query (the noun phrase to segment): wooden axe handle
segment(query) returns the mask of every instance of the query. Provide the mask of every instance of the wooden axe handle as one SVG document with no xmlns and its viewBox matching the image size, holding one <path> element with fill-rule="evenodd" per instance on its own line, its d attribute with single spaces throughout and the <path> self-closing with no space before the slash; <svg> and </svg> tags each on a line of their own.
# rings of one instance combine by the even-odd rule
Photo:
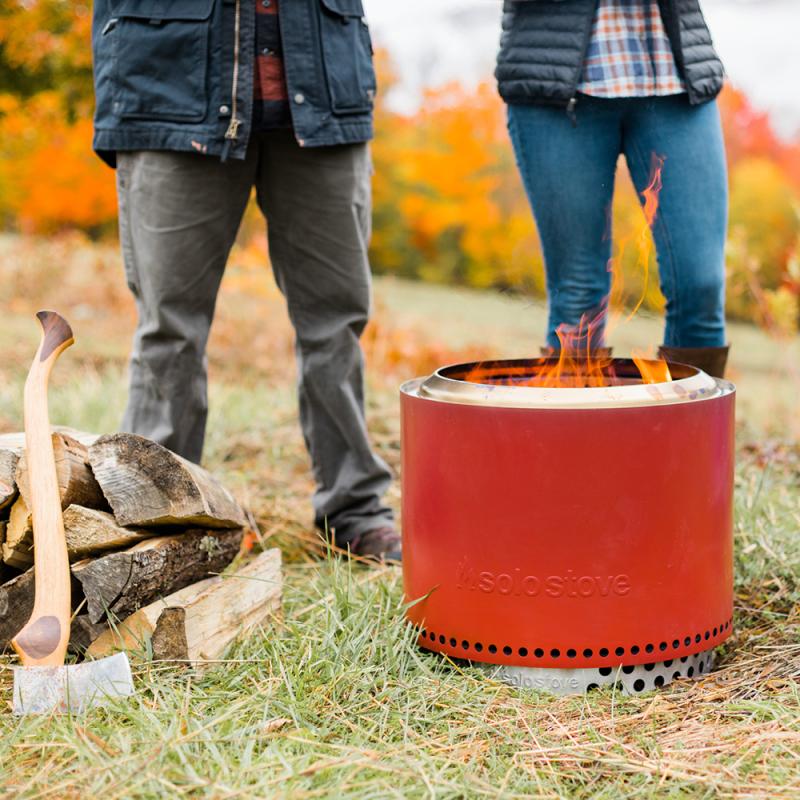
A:
<svg viewBox="0 0 800 800">
<path fill-rule="evenodd" d="M 74 342 L 73 333 L 68 323 L 57 312 L 41 311 L 36 314 L 42 326 L 42 338 L 24 386 L 24 418 L 26 454 L 30 490 L 33 527 L 35 590 L 34 607 L 29 621 L 11 642 L 24 666 L 63 666 L 68 641 L 71 609 L 70 590 L 70 572 L 48 411 L 47 390 L 50 372 L 59 355 Z"/>
</svg>

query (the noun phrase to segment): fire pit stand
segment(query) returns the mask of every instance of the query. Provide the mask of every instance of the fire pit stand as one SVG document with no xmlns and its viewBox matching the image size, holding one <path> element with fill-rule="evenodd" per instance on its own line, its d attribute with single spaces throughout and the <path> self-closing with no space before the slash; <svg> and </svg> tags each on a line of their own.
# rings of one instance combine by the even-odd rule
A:
<svg viewBox="0 0 800 800">
<path fill-rule="evenodd" d="M 619 680 L 626 691 L 637 692 L 662 686 L 677 678 L 698 676 L 712 669 L 714 649 L 732 632 L 732 510 L 734 443 L 734 386 L 687 366 L 670 364 L 671 382 L 644 384 L 633 361 L 619 359 L 604 365 L 607 385 L 556 389 L 537 380 L 544 359 L 455 365 L 402 386 L 404 584 L 409 620 L 420 627 L 419 645 L 452 657 L 487 664 L 503 681 L 563 693 L 576 693 Z"/>
</svg>

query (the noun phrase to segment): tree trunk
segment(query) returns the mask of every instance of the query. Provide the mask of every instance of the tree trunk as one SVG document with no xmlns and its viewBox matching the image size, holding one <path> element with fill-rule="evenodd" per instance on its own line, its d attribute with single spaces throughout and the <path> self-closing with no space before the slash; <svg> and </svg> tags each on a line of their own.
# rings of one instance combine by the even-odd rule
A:
<svg viewBox="0 0 800 800">
<path fill-rule="evenodd" d="M 212 578 L 186 588 L 144 607 L 116 626 L 116 630 L 108 629 L 88 648 L 87 656 L 95 658 L 106 656 L 119 649 L 144 650 L 150 641 L 154 659 L 183 660 L 196 664 L 217 659 L 236 637 L 251 630 L 280 609 L 282 587 L 280 550 L 272 549 L 260 555 L 234 572 Z"/>
<path fill-rule="evenodd" d="M 157 443 L 136 435 L 121 433 L 101 437 L 89 449 L 90 464 L 119 524 L 145 526 L 176 525 L 199 526 L 211 528 L 239 528 L 247 524 L 244 512 L 230 493 L 202 468 L 178 456 Z"/>
<path fill-rule="evenodd" d="M 107 611 L 116 619 L 123 619 L 154 600 L 223 570 L 238 553 L 242 536 L 242 529 L 227 531 L 192 530 L 148 540 L 123 551 L 109 554 L 95 559 L 73 564 L 73 574 L 81 584 L 87 601 L 87 613 L 92 622 L 99 622 Z"/>
</svg>

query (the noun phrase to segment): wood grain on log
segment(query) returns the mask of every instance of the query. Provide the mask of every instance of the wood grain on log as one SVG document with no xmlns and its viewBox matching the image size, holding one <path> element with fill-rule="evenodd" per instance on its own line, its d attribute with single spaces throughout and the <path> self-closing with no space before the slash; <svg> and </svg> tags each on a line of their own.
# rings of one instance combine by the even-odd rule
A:
<svg viewBox="0 0 800 800">
<path fill-rule="evenodd" d="M 52 440 L 62 510 L 73 504 L 103 510 L 109 510 L 108 503 L 89 466 L 87 446 L 65 433 L 52 433 Z M 18 463 L 16 473 L 16 480 L 20 494 L 30 508 L 30 494 L 28 481 L 26 456 L 23 454 Z"/>
<path fill-rule="evenodd" d="M 282 588 L 280 550 L 273 549 L 261 554 L 232 573 L 202 581 L 144 607 L 117 625 L 115 630 L 107 630 L 88 648 L 87 656 L 95 658 L 103 657 L 119 649 L 144 650 L 150 642 L 154 659 L 184 660 L 197 664 L 217 659 L 236 637 L 251 630 L 280 609 Z"/>
<path fill-rule="evenodd" d="M 82 585 L 87 604 L 87 612 L 91 622 L 99 622 L 108 610 L 116 619 L 123 619 L 158 597 L 162 597 L 190 584 L 223 570 L 238 553 L 242 536 L 242 529 L 225 531 L 192 530 L 148 540 L 126 550 L 73 564 L 73 574 Z"/>
<path fill-rule="evenodd" d="M 16 469 L 20 454 L 20 451 L 13 449 L 0 449 L 0 509 L 4 509 L 12 503 L 17 495 L 17 490 L 15 477 Z"/>
<path fill-rule="evenodd" d="M 3 561 L 11 566 L 21 569 L 27 569 L 33 562 L 33 539 L 32 516 L 23 498 L 19 496 L 11 507 L 9 518 L 6 528 L 5 537 L 2 547 Z"/>
<path fill-rule="evenodd" d="M 120 433 L 101 437 L 89 449 L 90 464 L 119 524 L 144 526 L 165 525 L 185 525 L 215 528 L 238 528 L 247 525 L 244 512 L 228 491 L 205 470 L 152 441 L 132 434 Z"/>
<path fill-rule="evenodd" d="M 63 513 L 65 532 L 70 560 L 74 561 L 101 552 L 130 546 L 145 539 L 152 538 L 159 535 L 156 531 L 122 527 L 117 524 L 113 515 L 109 513 L 76 505 L 70 505 Z"/>
<path fill-rule="evenodd" d="M 7 648 L 11 640 L 22 628 L 30 617 L 34 602 L 34 572 L 32 568 L 0 586 L 0 650 Z"/>
<path fill-rule="evenodd" d="M 133 528 L 123 528 L 117 524 L 112 514 L 71 504 L 63 513 L 63 519 L 69 557 L 71 562 L 105 551 L 127 547 L 146 539 L 161 535 L 158 531 Z M 25 569 L 33 563 L 34 557 L 31 516 L 21 495 L 13 506 L 3 547 L 3 560 L 12 567 Z"/>
</svg>

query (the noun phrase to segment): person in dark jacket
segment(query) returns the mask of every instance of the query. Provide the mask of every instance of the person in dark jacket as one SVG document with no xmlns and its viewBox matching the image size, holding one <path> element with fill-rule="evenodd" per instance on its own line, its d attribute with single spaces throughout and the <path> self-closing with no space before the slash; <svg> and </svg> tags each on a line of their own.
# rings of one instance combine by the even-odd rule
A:
<svg viewBox="0 0 800 800">
<path fill-rule="evenodd" d="M 596 348 L 603 347 L 603 311 L 609 295 L 611 244 L 608 228 L 617 160 L 623 153 L 638 193 L 644 193 L 653 177 L 655 166 L 662 165 L 661 189 L 652 228 L 658 255 L 660 284 L 666 299 L 666 323 L 661 354 L 670 360 L 691 364 L 722 377 L 727 359 L 724 305 L 724 251 L 727 223 L 727 183 L 725 153 L 716 98 L 723 85 L 724 70 L 716 54 L 697 0 L 505 0 L 501 44 L 496 72 L 500 93 L 508 105 L 508 124 L 518 164 L 537 224 L 545 258 L 549 301 L 548 346 L 557 352 L 560 347 L 559 326 Z"/>
<path fill-rule="evenodd" d="M 207 415 L 206 346 L 219 284 L 252 188 L 268 223 L 269 258 L 296 333 L 301 425 L 318 485 L 313 501 L 316 525 L 341 547 L 371 559 L 400 560 L 400 543 L 391 512 L 381 499 L 390 482 L 390 470 L 369 446 L 364 411 L 363 358 L 359 342 L 370 310 L 370 275 L 366 249 L 370 234 L 372 109 L 376 86 L 371 44 L 361 0 L 287 0 L 223 0 L 95 0 L 93 42 L 96 100 L 94 148 L 117 172 L 121 241 L 128 284 L 136 299 L 138 320 L 130 366 L 130 394 L 122 428 L 157 440 L 193 462 L 201 459 Z"/>
</svg>

